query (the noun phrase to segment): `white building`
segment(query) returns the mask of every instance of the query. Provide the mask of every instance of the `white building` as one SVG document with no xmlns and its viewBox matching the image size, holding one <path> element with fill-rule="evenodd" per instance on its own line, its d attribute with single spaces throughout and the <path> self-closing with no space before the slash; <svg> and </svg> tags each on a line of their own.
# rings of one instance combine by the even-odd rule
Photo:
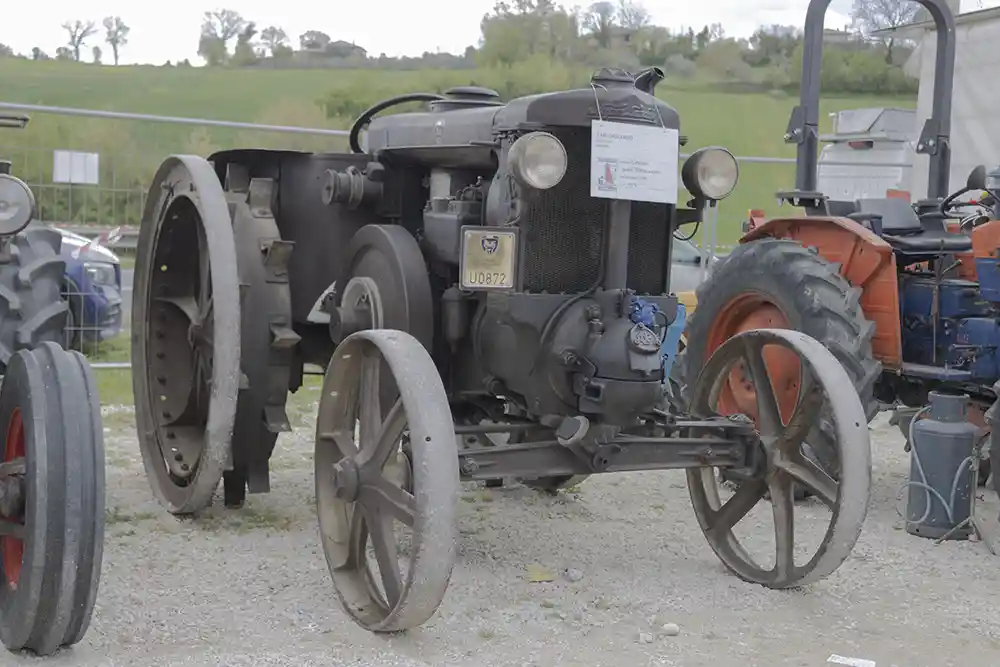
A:
<svg viewBox="0 0 1000 667">
<path fill-rule="evenodd" d="M 972 168 L 979 164 L 992 168 L 1000 163 L 1000 88 L 995 83 L 1000 62 L 1000 7 L 964 13 L 956 16 L 956 58 L 951 121 L 951 138 L 952 154 L 950 184 L 952 192 L 962 186 Z M 905 66 L 908 73 L 919 78 L 919 91 L 917 109 L 917 125 L 914 129 L 914 140 L 918 137 L 924 122 L 931 112 L 937 34 L 934 21 L 924 21 L 892 30 L 879 31 L 879 35 L 915 40 L 917 48 Z M 926 156 L 919 155 L 914 158 L 911 186 L 914 200 L 926 196 L 928 164 Z"/>
</svg>

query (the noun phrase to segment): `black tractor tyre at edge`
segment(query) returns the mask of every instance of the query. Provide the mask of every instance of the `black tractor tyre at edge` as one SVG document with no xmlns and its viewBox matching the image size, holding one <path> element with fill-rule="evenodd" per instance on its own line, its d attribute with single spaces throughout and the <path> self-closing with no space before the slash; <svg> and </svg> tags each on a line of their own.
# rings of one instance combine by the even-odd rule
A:
<svg viewBox="0 0 1000 667">
<path fill-rule="evenodd" d="M 867 319 L 860 305 L 861 289 L 853 286 L 839 273 L 839 267 L 820 256 L 817 251 L 790 240 L 763 239 L 740 245 L 715 268 L 711 277 L 697 288 L 697 306 L 687 325 L 687 346 L 678 355 L 671 373 L 673 389 L 680 392 L 683 404 L 687 404 L 698 373 L 707 361 L 706 351 L 712 324 L 726 305 L 741 294 L 752 292 L 764 295 L 785 314 L 791 327 L 816 339 L 835 355 L 852 379 L 869 421 L 878 413 L 878 404 L 874 397 L 874 386 L 881 370 L 881 364 L 874 359 L 871 344 L 875 325 Z M 839 472 L 825 444 L 835 437 L 831 420 L 824 418 L 810 434 L 808 441 L 813 454 L 824 468 L 836 477 Z"/>
<path fill-rule="evenodd" d="M 6 573 L 0 572 L 0 638 L 10 651 L 29 650 L 44 656 L 81 641 L 90 624 L 98 589 L 103 557 L 105 509 L 105 470 L 100 403 L 93 375 L 84 356 L 47 341 L 31 351 L 20 351 L 11 358 L 0 392 L 0 424 L 5 438 L 16 407 L 20 410 L 27 461 L 26 482 L 34 487 L 27 500 L 23 557 L 17 589 L 7 586 Z"/>
<path fill-rule="evenodd" d="M 65 272 L 65 262 L 61 257 L 62 235 L 55 229 L 41 227 L 28 229 L 14 236 L 9 245 L 10 258 L 6 261 L 0 260 L 0 374 L 3 373 L 12 354 L 21 349 L 33 349 L 43 342 L 64 343 L 67 323 L 68 305 L 62 298 L 62 288 Z"/>
</svg>

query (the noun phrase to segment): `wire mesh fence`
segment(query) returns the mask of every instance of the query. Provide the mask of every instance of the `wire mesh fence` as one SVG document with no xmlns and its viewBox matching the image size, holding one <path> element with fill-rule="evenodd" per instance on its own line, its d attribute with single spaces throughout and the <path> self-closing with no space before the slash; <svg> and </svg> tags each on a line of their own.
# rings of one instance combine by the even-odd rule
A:
<svg viewBox="0 0 1000 667">
<path fill-rule="evenodd" d="M 62 295 L 68 311 L 63 343 L 65 348 L 79 351 L 86 356 L 94 367 L 127 369 L 131 367 L 128 330 L 128 311 L 131 306 L 131 293 L 124 290 L 120 280 L 121 269 L 110 263 L 100 267 L 97 262 L 91 262 L 81 271 L 93 275 L 84 282 L 88 286 L 80 289 L 68 275 Z"/>
<path fill-rule="evenodd" d="M 216 151 L 234 147 L 262 148 L 321 152 L 347 149 L 346 131 L 333 129 L 259 125 L 242 123 L 0 103 L 0 112 L 29 113 L 31 120 L 24 129 L 0 129 L 0 158 L 12 162 L 12 172 L 33 188 L 38 208 L 37 218 L 42 222 L 75 225 L 136 226 L 140 222 L 148 188 L 160 163 L 167 155 L 185 153 L 207 156 Z"/>
</svg>

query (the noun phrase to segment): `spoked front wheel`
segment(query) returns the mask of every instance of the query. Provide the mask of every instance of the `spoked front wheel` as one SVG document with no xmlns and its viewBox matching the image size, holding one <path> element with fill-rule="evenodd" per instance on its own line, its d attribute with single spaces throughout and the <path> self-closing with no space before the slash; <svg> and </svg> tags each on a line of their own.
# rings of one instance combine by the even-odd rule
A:
<svg viewBox="0 0 1000 667">
<path fill-rule="evenodd" d="M 688 469 L 687 480 L 695 514 L 712 549 L 732 572 L 744 580 L 773 588 L 789 588 L 810 584 L 832 574 L 850 555 L 866 518 L 871 483 L 871 452 L 866 413 L 846 371 L 838 360 L 814 338 L 792 330 L 760 329 L 738 334 L 718 348 L 700 374 L 692 397 L 691 410 L 697 416 L 713 415 L 732 368 L 742 362 L 754 387 L 757 405 L 756 426 L 760 436 L 760 463 L 724 504 L 721 500 L 713 468 Z M 806 486 L 833 514 L 818 549 L 804 564 L 796 565 L 796 537 L 793 486 Z M 761 503 L 770 505 L 774 521 L 775 545 L 774 566 L 768 569 L 757 563 L 733 532 L 736 525 Z M 801 446 L 825 406 L 834 428 L 839 481 L 834 479 L 803 453 Z M 792 405 L 779 400 L 765 360 L 764 349 L 780 347 L 798 357 L 798 400 Z"/>
<path fill-rule="evenodd" d="M 446 392 L 430 355 L 418 340 L 405 332 L 384 329 L 359 331 L 339 344 L 326 372 L 318 414 L 315 459 L 316 498 L 322 543 L 331 574 L 344 609 L 359 625 L 376 632 L 402 631 L 418 626 L 431 617 L 443 599 L 457 554 L 458 454 L 453 420 Z M 394 399 L 387 410 L 382 409 L 386 396 Z"/>
<path fill-rule="evenodd" d="M 34 350 L 17 352 L 10 359 L 0 392 L 0 449 L 4 454 L 0 472 L 0 639 L 11 652 L 26 649 L 43 656 L 80 641 L 90 625 L 102 564 L 105 509 L 105 477 L 100 403 L 94 378 L 83 356 L 47 341 Z"/>
</svg>

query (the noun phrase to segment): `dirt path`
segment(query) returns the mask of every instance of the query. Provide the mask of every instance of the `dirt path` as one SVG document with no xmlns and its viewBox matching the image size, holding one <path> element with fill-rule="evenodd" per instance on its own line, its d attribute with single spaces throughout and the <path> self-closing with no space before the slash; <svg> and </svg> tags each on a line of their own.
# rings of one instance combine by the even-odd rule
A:
<svg viewBox="0 0 1000 667">
<path fill-rule="evenodd" d="M 109 514 L 105 565 L 95 619 L 84 644 L 42 663 L 77 667 L 334 665 L 540 667 L 677 665 L 686 667 L 821 666 L 832 654 L 874 660 L 878 667 L 984 667 L 1000 664 L 1000 558 L 990 558 L 982 544 L 962 542 L 937 546 L 901 531 L 896 498 L 908 467 L 899 434 L 880 419 L 875 433 L 875 488 L 868 523 L 852 559 L 830 578 L 804 591 L 778 592 L 746 584 L 726 573 L 709 549 L 693 518 L 682 473 L 646 473 L 592 477 L 575 492 L 550 499 L 519 486 L 496 490 L 467 486 L 462 499 L 462 553 L 443 606 L 428 624 L 402 637 L 375 637 L 352 623 L 340 610 L 318 541 L 313 506 L 311 435 L 305 410 L 296 433 L 279 440 L 271 495 L 252 496 L 244 511 L 214 510 L 199 522 L 179 521 L 164 514 L 151 498 L 127 414 L 108 415 Z M 527 566 L 551 572 L 553 583 L 528 583 Z M 0 654 L 0 665 L 41 664 L 35 660 Z M 997 503 L 987 492 L 986 521 L 996 527 Z M 667 636 L 664 624 L 677 624 L 680 634 Z M 809 503 L 800 510 L 807 514 L 820 512 Z"/>
</svg>

